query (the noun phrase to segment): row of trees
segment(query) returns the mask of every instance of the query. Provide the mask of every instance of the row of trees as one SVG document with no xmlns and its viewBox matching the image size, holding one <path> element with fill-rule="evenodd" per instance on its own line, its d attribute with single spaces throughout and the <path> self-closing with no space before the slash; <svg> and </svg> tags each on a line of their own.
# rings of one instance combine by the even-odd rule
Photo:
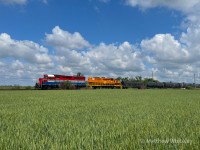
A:
<svg viewBox="0 0 200 150">
<path fill-rule="evenodd" d="M 27 86 L 13 85 L 1 85 L 0 88 L 0 90 L 32 90 L 35 88 L 32 86 Z"/>
<path fill-rule="evenodd" d="M 152 78 L 142 78 L 142 76 L 136 76 L 135 78 L 130 78 L 126 77 L 124 78 L 122 77 L 118 77 L 117 80 L 119 80 L 123 82 L 129 81 L 136 82 L 145 83 L 150 82 L 154 82 L 158 83 L 159 81 Z"/>
</svg>

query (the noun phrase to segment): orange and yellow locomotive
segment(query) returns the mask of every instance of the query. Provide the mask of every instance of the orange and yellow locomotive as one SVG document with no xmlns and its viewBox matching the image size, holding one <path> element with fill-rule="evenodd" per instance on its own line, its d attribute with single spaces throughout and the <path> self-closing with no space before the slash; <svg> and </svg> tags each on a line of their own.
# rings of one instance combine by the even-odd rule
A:
<svg viewBox="0 0 200 150">
<path fill-rule="evenodd" d="M 88 86 L 91 88 L 95 88 L 93 89 L 100 88 L 118 88 L 122 89 L 122 85 L 120 81 L 112 78 L 98 77 L 88 77 Z"/>
</svg>

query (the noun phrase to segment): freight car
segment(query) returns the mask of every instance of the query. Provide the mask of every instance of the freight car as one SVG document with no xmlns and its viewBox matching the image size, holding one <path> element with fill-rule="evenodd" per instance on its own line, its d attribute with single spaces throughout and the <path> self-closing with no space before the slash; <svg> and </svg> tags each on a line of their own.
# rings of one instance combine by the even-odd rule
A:
<svg viewBox="0 0 200 150">
<path fill-rule="evenodd" d="M 61 84 L 65 82 L 68 82 L 76 88 L 86 87 L 86 83 L 85 78 L 84 76 L 73 76 L 57 75 L 49 75 L 45 74 L 43 78 L 39 78 L 38 81 L 35 86 L 36 89 L 55 89 L 60 88 Z"/>
<path fill-rule="evenodd" d="M 145 88 L 145 84 L 143 82 L 139 82 L 127 81 L 122 81 L 123 88 L 125 89 L 129 88 L 133 88 L 144 89 Z"/>
<path fill-rule="evenodd" d="M 168 82 L 163 82 L 164 86 L 164 88 L 185 88 L 185 87 L 184 83 Z"/>
<path fill-rule="evenodd" d="M 165 86 L 163 82 L 147 82 L 146 85 L 147 88 L 164 88 L 164 86 Z"/>
<path fill-rule="evenodd" d="M 119 88 L 122 89 L 122 85 L 120 81 L 112 78 L 98 77 L 88 77 L 88 86 L 91 88 L 95 88 L 93 89 L 100 88 L 113 88 L 111 89 L 115 88 Z"/>
<path fill-rule="evenodd" d="M 163 89 L 164 87 L 164 89 L 171 88 L 185 88 L 189 86 L 194 87 L 194 84 L 179 83 L 173 82 L 150 82 L 152 81 L 147 82 L 143 83 L 145 82 L 128 81 L 123 81 L 122 84 L 123 82 L 123 87 L 126 88 L 137 88 L 139 89 L 146 88 L 150 89 L 155 88 Z M 197 83 L 196 86 L 197 87 L 198 87 Z"/>
</svg>

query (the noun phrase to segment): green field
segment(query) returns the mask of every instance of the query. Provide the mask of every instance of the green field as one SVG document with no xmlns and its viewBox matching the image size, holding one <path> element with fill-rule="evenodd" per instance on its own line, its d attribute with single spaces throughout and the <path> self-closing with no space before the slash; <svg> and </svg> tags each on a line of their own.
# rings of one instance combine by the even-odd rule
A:
<svg viewBox="0 0 200 150">
<path fill-rule="evenodd" d="M 93 149 L 97 150 L 102 149 L 114 150 L 123 149 L 200 149 L 200 90 L 79 90 L 63 91 L 65 90 L 45 91 L 33 90 L 31 91 L 0 91 L 0 149 L 4 150 L 9 149 L 48 149 L 75 149 L 73 150 L 82 149 L 88 150 Z"/>
</svg>

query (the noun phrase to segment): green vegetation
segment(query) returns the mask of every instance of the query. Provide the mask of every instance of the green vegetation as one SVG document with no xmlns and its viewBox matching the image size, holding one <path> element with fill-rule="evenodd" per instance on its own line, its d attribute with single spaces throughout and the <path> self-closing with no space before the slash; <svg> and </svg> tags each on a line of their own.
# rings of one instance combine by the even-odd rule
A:
<svg viewBox="0 0 200 150">
<path fill-rule="evenodd" d="M 119 77 L 115 79 L 122 81 L 127 81 L 138 82 L 146 84 L 148 82 L 154 82 L 158 83 L 159 81 L 152 78 L 144 78 L 143 80 L 142 76 L 135 76 L 134 78 L 124 77 L 126 78 Z"/>
<path fill-rule="evenodd" d="M 0 86 L 0 90 L 31 90 L 36 89 L 32 86 L 26 86 L 14 85 L 11 85 L 7 86 Z"/>
<path fill-rule="evenodd" d="M 186 89 L 189 90 L 194 90 L 195 88 L 196 87 L 189 85 L 191 86 L 186 86 Z"/>
<path fill-rule="evenodd" d="M 60 85 L 59 89 L 65 90 L 68 89 L 75 89 L 77 88 L 68 81 L 64 81 L 66 82 L 62 82 Z"/>
<path fill-rule="evenodd" d="M 33 90 L 25 91 L 21 90 L 19 91 L 0 91 L 0 149 L 75 149 L 84 149 L 88 150 L 93 149 L 106 149 L 110 150 L 127 149 L 200 149 L 200 95 L 199 90 L 66 90 L 51 90 L 47 91 L 37 90 Z"/>
</svg>

